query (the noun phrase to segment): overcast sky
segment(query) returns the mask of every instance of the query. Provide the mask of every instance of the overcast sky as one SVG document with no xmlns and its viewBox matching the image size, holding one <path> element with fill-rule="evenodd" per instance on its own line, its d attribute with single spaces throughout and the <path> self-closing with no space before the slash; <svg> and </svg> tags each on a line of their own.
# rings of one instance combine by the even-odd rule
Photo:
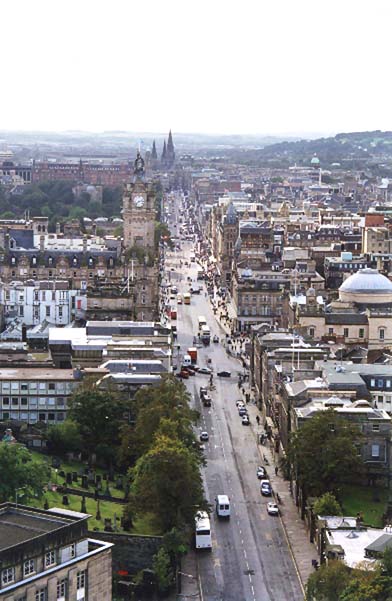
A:
<svg viewBox="0 0 392 601">
<path fill-rule="evenodd" d="M 392 129 L 391 74 L 391 40 L 392 0 L 138 0 L 18 0 L 13 2 L 1 2 L 1 76 L 0 129 L 57 130 L 78 129 L 95 131 L 114 130 L 168 132 L 169 127 L 175 132 L 238 133 L 327 133 L 371 129 Z"/>
</svg>

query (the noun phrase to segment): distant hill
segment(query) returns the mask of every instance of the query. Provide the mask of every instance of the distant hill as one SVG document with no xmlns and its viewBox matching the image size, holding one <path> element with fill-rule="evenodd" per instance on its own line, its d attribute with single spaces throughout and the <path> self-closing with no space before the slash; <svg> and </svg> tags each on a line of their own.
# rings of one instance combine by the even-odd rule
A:
<svg viewBox="0 0 392 601">
<path fill-rule="evenodd" d="M 378 130 L 369 132 L 362 132 L 340 133 L 333 137 L 321 138 L 310 140 L 286 141 L 269 145 L 257 151 L 254 156 L 258 158 L 261 162 L 268 161 L 290 163 L 309 163 L 314 154 L 319 158 L 322 165 L 330 165 L 334 163 L 357 161 L 364 163 L 371 161 L 380 161 L 392 159 L 392 131 L 383 132 Z"/>
</svg>

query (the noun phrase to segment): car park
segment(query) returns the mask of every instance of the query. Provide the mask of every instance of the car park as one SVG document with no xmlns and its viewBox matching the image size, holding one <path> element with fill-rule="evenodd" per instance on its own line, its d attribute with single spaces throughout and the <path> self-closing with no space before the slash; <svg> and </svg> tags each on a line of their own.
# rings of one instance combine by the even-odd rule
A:
<svg viewBox="0 0 392 601">
<path fill-rule="evenodd" d="M 202 431 L 200 435 L 200 441 L 208 441 L 209 439 L 209 437 L 208 432 L 204 431 Z"/>
<path fill-rule="evenodd" d="M 267 474 L 266 469 L 262 466 L 258 466 L 257 471 L 257 478 L 261 480 L 261 479 L 265 479 L 267 478 Z"/>
<path fill-rule="evenodd" d="M 261 480 L 260 485 L 260 491 L 263 496 L 272 496 L 272 489 L 269 480 Z"/>
<path fill-rule="evenodd" d="M 278 505 L 274 502 L 268 502 L 267 507 L 267 511 L 269 515 L 279 515 L 279 509 Z"/>
<path fill-rule="evenodd" d="M 230 371 L 226 371 L 224 370 L 219 372 L 216 374 L 220 377 L 231 377 L 231 373 Z"/>
<path fill-rule="evenodd" d="M 250 420 L 248 415 L 243 415 L 242 418 L 242 425 L 250 425 Z"/>
</svg>

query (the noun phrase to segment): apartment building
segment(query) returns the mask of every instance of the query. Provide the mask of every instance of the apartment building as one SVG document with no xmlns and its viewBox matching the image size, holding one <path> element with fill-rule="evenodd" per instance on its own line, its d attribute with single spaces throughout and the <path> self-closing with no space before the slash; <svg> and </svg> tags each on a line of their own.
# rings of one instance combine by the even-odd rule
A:
<svg viewBox="0 0 392 601">
<path fill-rule="evenodd" d="M 89 538 L 87 523 L 89 515 L 60 508 L 42 510 L 12 503 L 0 504 L 0 601 L 111 601 L 112 597 L 111 548 L 113 544 Z"/>
</svg>

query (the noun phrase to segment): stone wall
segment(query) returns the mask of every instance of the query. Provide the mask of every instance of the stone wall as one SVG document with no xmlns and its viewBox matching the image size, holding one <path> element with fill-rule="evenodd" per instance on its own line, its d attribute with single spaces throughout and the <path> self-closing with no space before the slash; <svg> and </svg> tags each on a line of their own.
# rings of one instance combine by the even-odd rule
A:
<svg viewBox="0 0 392 601">
<path fill-rule="evenodd" d="M 132 575 L 143 569 L 152 568 L 152 559 L 159 549 L 162 543 L 162 537 L 154 536 L 143 536 L 102 532 L 89 532 L 90 537 L 113 543 L 112 554 L 112 569 L 114 574 L 121 570 L 126 571 Z"/>
</svg>

